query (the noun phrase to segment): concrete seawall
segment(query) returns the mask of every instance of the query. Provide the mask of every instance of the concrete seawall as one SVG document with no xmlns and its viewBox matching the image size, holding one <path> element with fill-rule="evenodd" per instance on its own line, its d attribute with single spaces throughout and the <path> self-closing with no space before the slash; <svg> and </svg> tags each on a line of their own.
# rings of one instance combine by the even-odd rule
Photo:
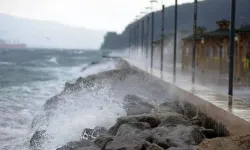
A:
<svg viewBox="0 0 250 150">
<path fill-rule="evenodd" d="M 198 114 L 204 114 L 214 120 L 219 123 L 217 124 L 222 126 L 217 128 L 225 127 L 229 134 L 233 136 L 248 135 L 250 134 L 250 106 L 239 99 L 232 97 L 233 102 L 233 106 L 228 106 L 228 100 L 230 97 L 207 89 L 201 88 L 196 85 L 188 87 L 186 86 L 182 86 L 181 82 L 172 83 L 172 80 L 166 72 L 160 72 L 160 70 L 146 68 L 145 65 L 127 58 L 122 58 L 130 64 L 136 68 L 140 70 L 148 73 L 155 77 L 156 77 L 165 82 L 167 86 L 167 91 L 171 91 L 171 92 L 179 101 L 183 101 L 198 109 Z M 189 111 L 194 111 L 193 109 Z"/>
</svg>

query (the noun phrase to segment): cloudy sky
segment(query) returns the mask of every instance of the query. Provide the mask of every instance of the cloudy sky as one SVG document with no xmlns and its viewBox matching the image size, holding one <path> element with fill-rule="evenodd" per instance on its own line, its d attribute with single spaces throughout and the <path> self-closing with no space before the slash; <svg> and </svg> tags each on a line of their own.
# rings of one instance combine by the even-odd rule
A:
<svg viewBox="0 0 250 150">
<path fill-rule="evenodd" d="M 140 11 L 145 11 L 145 7 L 150 6 L 149 0 L 0 0 L 0 13 L 8 14 L 24 18 L 43 20 L 48 20 L 55 21 L 72 26 L 77 27 L 84 27 L 93 29 L 104 30 L 108 30 L 121 32 L 128 23 L 134 19 L 136 15 L 140 14 Z M 159 0 L 158 4 L 154 4 L 156 9 L 160 7 L 162 1 L 167 5 L 173 5 L 176 0 Z M 194 0 L 179 0 L 179 3 L 184 3 L 189 2 Z"/>
</svg>

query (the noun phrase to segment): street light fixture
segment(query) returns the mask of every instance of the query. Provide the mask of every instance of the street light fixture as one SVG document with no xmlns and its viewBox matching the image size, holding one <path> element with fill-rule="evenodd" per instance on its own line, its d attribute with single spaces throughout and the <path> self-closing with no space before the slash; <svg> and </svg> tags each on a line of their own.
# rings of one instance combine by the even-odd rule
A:
<svg viewBox="0 0 250 150">
<path fill-rule="evenodd" d="M 205 41 L 204 37 L 201 37 L 201 44 L 204 44 L 205 42 Z"/>
</svg>

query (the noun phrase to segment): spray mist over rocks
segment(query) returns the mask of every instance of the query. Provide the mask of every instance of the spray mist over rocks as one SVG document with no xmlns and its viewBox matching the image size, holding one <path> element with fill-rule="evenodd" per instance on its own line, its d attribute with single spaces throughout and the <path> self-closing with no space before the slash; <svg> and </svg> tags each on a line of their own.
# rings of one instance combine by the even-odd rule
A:
<svg viewBox="0 0 250 150">
<path fill-rule="evenodd" d="M 82 132 L 87 128 L 93 129 L 96 127 L 103 127 L 107 129 L 111 127 L 115 123 L 117 118 L 124 116 L 126 116 L 126 111 L 124 108 L 123 100 L 126 95 L 137 95 L 142 96 L 148 100 L 153 105 L 155 105 L 155 99 L 164 101 L 167 96 L 166 90 L 159 85 L 154 83 L 149 77 L 132 67 L 126 62 L 121 59 L 104 59 L 103 61 L 91 63 L 82 69 L 84 76 L 80 77 L 73 83 L 66 83 L 63 91 L 59 94 L 46 101 L 41 112 L 34 117 L 31 124 L 32 133 L 29 140 L 29 145 L 32 149 L 51 150 L 55 149 L 72 141 L 78 141 L 82 136 Z M 93 70 L 95 70 L 95 74 L 93 74 Z"/>
<path fill-rule="evenodd" d="M 42 112 L 33 119 L 31 127 L 33 132 L 29 140 L 29 147 L 33 150 L 111 150 L 123 149 L 130 150 L 154 149 L 158 150 L 169 149 L 176 149 L 195 150 L 202 141 L 206 138 L 215 138 L 219 136 L 227 136 L 227 131 L 219 132 L 214 128 L 206 128 L 209 126 L 204 126 L 204 118 L 206 118 L 205 122 L 212 121 L 201 114 L 197 114 L 196 108 L 187 104 L 176 101 L 175 96 L 171 93 L 174 91 L 167 91 L 167 86 L 159 79 L 154 77 L 131 66 L 126 62 L 120 59 L 107 59 L 103 61 L 92 63 L 83 69 L 83 73 L 100 67 L 112 63 L 108 70 L 96 72 L 97 73 L 80 77 L 73 83 L 66 83 L 63 91 L 59 94 L 46 101 L 43 107 Z M 215 121 L 215 126 L 218 127 Z"/>
</svg>

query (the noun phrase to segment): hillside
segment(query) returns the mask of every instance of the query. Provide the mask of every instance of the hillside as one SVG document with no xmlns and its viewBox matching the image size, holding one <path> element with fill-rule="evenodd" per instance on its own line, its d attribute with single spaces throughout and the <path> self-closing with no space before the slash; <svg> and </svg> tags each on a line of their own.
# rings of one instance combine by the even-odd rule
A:
<svg viewBox="0 0 250 150">
<path fill-rule="evenodd" d="M 97 49 L 100 47 L 100 43 L 103 41 L 103 37 L 106 33 L 103 31 L 99 31 L 91 30 L 83 28 L 75 28 L 54 22 L 50 21 L 44 21 L 32 20 L 24 19 L 3 14 L 0 14 L 0 39 L 8 40 L 13 40 L 25 43 L 28 47 L 51 48 L 74 48 Z"/>
<path fill-rule="evenodd" d="M 216 28 L 216 21 L 222 19 L 226 19 L 230 20 L 231 0 L 206 0 L 198 2 L 198 25 L 206 27 L 209 30 Z M 107 33 L 102 44 L 101 49 L 122 49 L 128 47 L 129 40 L 128 42 L 129 29 L 132 25 L 128 25 L 125 29 L 121 34 L 113 33 Z M 192 31 L 193 21 L 193 5 L 194 4 L 190 3 L 179 5 L 178 12 L 178 27 L 179 31 L 184 30 L 188 31 Z M 250 0 L 237 0 L 236 17 L 236 21 L 237 27 L 244 24 L 250 24 Z M 166 33 L 173 33 L 174 25 L 174 6 L 170 6 L 165 9 L 165 25 Z M 157 11 L 155 15 L 155 33 L 154 38 L 159 40 L 161 31 L 161 12 Z M 146 21 L 146 16 L 142 19 Z"/>
</svg>

